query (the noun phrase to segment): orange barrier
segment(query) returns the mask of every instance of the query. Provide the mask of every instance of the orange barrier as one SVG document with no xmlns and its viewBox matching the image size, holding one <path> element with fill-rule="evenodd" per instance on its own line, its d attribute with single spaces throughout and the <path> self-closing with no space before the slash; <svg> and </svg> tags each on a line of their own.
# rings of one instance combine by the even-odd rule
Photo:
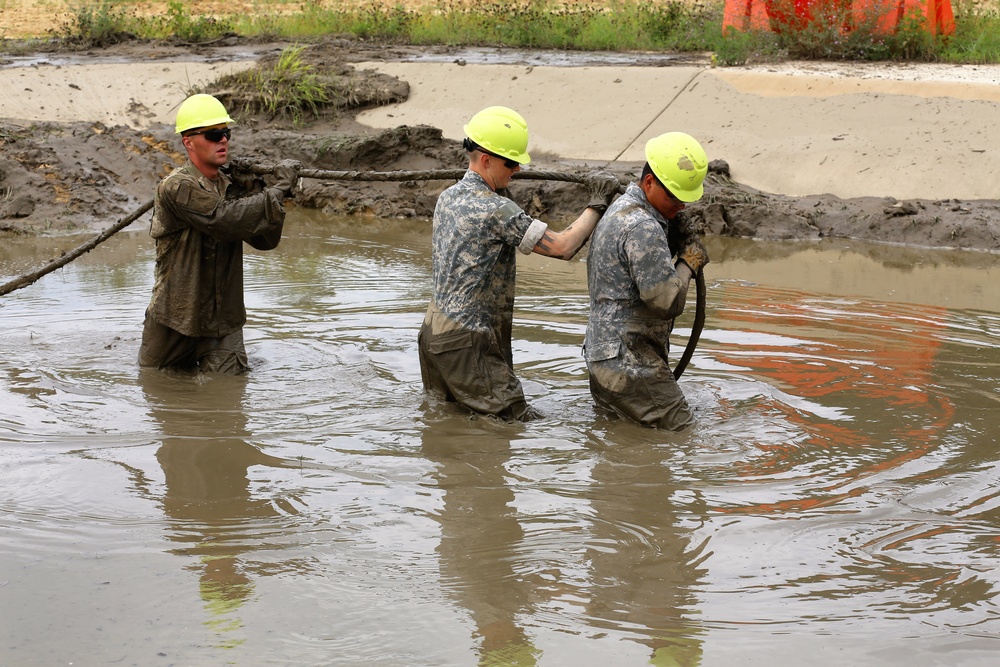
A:
<svg viewBox="0 0 1000 667">
<path fill-rule="evenodd" d="M 856 24 L 877 17 L 879 30 L 886 33 L 895 32 L 905 17 L 921 15 L 924 29 L 932 35 L 954 33 L 955 29 L 954 14 L 949 0 L 855 0 L 852 4 L 853 16 Z"/>
<path fill-rule="evenodd" d="M 950 0 L 726 0 L 723 24 L 723 32 L 731 29 L 742 31 L 778 31 L 790 29 L 800 29 L 816 19 L 841 22 L 846 32 L 859 25 L 871 24 L 875 32 L 894 33 L 906 17 L 917 16 L 926 31 L 933 35 L 954 33 L 955 28 L 954 17 Z"/>
</svg>

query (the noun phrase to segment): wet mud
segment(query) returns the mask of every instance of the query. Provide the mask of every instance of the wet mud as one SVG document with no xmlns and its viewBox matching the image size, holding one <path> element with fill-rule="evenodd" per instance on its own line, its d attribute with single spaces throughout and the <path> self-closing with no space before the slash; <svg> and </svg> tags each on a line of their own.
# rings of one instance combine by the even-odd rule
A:
<svg viewBox="0 0 1000 667">
<path fill-rule="evenodd" d="M 0 119 L 0 234 L 60 234 L 103 229 L 133 212 L 150 199 L 158 181 L 184 159 L 171 127 L 157 123 L 145 129 L 91 122 L 23 124 Z M 355 114 L 376 105 L 404 100 L 410 92 L 406 82 L 375 72 L 357 69 L 353 64 L 379 58 L 489 59 L 489 53 L 440 47 L 393 47 L 333 38 L 307 49 L 308 60 L 324 75 L 349 79 L 356 94 L 316 116 L 296 121 L 259 117 L 243 119 L 230 149 L 233 156 L 252 156 L 265 162 L 291 158 L 316 169 L 374 171 L 462 168 L 467 164 L 460 145 L 432 126 L 401 126 L 387 130 L 373 130 L 355 121 Z M 838 237 L 928 247 L 945 247 L 993 251 L 1000 250 L 1000 200 L 917 199 L 901 201 L 891 197 L 842 198 L 828 194 L 793 197 L 760 191 L 731 179 L 724 155 L 718 157 L 707 180 L 705 198 L 687 209 L 698 228 L 705 234 L 771 240 L 805 240 Z M 430 218 L 437 196 L 450 182 L 417 180 L 394 183 L 305 180 L 294 204 L 334 215 L 368 215 L 384 218 Z M 587 196 L 580 185 L 555 181 L 515 181 L 510 190 L 515 200 L 531 214 L 557 224 L 574 219 Z M 196 53 L 206 58 L 243 58 L 276 49 L 232 42 L 194 50 L 171 45 L 127 44 L 81 55 L 61 54 L 61 58 L 101 58 L 123 62 L 153 57 L 167 60 Z M 592 166 L 543 155 L 530 168 L 581 174 Z M 617 162 L 605 167 L 626 181 L 636 177 L 642 164 Z M 522 60 L 543 60 L 547 54 L 517 53 Z"/>
</svg>

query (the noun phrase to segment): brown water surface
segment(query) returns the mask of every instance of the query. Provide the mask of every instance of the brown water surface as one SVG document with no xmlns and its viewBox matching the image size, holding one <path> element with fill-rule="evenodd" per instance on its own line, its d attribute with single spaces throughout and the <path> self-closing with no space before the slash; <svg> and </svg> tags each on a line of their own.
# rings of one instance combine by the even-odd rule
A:
<svg viewBox="0 0 1000 667">
<path fill-rule="evenodd" d="M 279 249 L 247 256 L 248 347 L 254 371 L 244 379 L 137 372 L 135 358 L 152 276 L 152 244 L 142 230 L 121 234 L 85 257 L 0 301 L 0 659 L 2 665 L 362 665 L 929 665 L 994 665 L 999 644 L 1000 467 L 997 463 L 996 416 L 1000 359 L 1000 297 L 993 255 L 836 243 L 782 244 L 710 238 L 708 318 L 701 344 L 681 383 L 701 422 L 687 434 L 662 434 L 595 413 L 580 352 L 587 312 L 585 265 L 531 257 L 520 263 L 514 352 L 527 395 L 547 417 L 528 424 L 500 424 L 424 399 L 420 386 L 415 337 L 429 293 L 429 222 L 326 219 L 297 212 Z M 77 239 L 6 239 L 0 250 L 1 282 L 81 242 Z M 689 316 L 677 325 L 677 352 L 689 330 Z"/>
</svg>

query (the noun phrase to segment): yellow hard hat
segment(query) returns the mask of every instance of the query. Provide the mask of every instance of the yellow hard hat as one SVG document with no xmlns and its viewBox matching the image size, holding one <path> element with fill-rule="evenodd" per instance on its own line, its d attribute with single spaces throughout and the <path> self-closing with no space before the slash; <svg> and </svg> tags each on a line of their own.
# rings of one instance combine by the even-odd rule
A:
<svg viewBox="0 0 1000 667">
<path fill-rule="evenodd" d="M 482 110 L 473 116 L 463 129 L 467 137 L 488 152 L 524 165 L 530 163 L 530 157 L 527 152 L 528 136 L 527 124 L 523 117 L 511 109 L 501 106 L 493 106 Z"/>
<path fill-rule="evenodd" d="M 213 96 L 206 94 L 195 94 L 188 97 L 177 110 L 175 132 L 180 133 L 193 129 L 226 123 L 231 123 L 235 122 L 229 115 L 222 103 Z"/>
<path fill-rule="evenodd" d="M 688 203 L 698 201 L 703 196 L 703 184 L 708 168 L 708 158 L 702 146 L 691 136 L 682 132 L 669 132 L 650 139 L 645 146 L 645 156 L 653 172 L 665 187 L 680 201 Z"/>
</svg>

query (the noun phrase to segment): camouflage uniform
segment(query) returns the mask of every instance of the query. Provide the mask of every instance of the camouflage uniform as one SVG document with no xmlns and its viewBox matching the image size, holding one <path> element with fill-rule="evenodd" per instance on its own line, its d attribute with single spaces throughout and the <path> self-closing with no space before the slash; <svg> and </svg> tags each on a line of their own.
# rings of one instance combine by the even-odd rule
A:
<svg viewBox="0 0 1000 667">
<path fill-rule="evenodd" d="M 418 339 L 419 354 L 423 383 L 426 390 L 442 392 L 448 400 L 455 401 L 477 412 L 522 420 L 530 416 L 521 385 L 513 371 L 511 339 L 516 269 L 516 250 L 528 255 L 547 230 L 547 225 L 530 217 L 509 199 L 494 192 L 480 175 L 469 169 L 462 180 L 440 194 L 434 213 L 432 240 L 433 270 L 433 292 Z"/>
<path fill-rule="evenodd" d="M 667 237 L 668 221 L 650 205 L 638 183 L 631 183 L 623 195 L 610 206 L 593 234 L 587 264 L 591 308 L 585 341 L 584 354 L 590 375 L 591 391 L 597 404 L 645 425 L 677 430 L 694 423 L 694 418 L 668 364 L 669 338 L 674 319 L 684 311 L 687 285 L 674 269 Z"/>
<path fill-rule="evenodd" d="M 161 181 L 157 188 L 150 234 L 156 241 L 155 279 L 151 301 L 147 309 L 139 358 L 140 367 L 181 367 L 233 374 L 245 372 L 248 368 L 242 333 L 246 318 L 243 290 L 243 241 L 260 250 L 274 249 L 280 241 L 285 213 L 280 189 L 268 188 L 248 196 L 224 171 L 215 182 L 207 178 L 189 161 Z"/>
</svg>

